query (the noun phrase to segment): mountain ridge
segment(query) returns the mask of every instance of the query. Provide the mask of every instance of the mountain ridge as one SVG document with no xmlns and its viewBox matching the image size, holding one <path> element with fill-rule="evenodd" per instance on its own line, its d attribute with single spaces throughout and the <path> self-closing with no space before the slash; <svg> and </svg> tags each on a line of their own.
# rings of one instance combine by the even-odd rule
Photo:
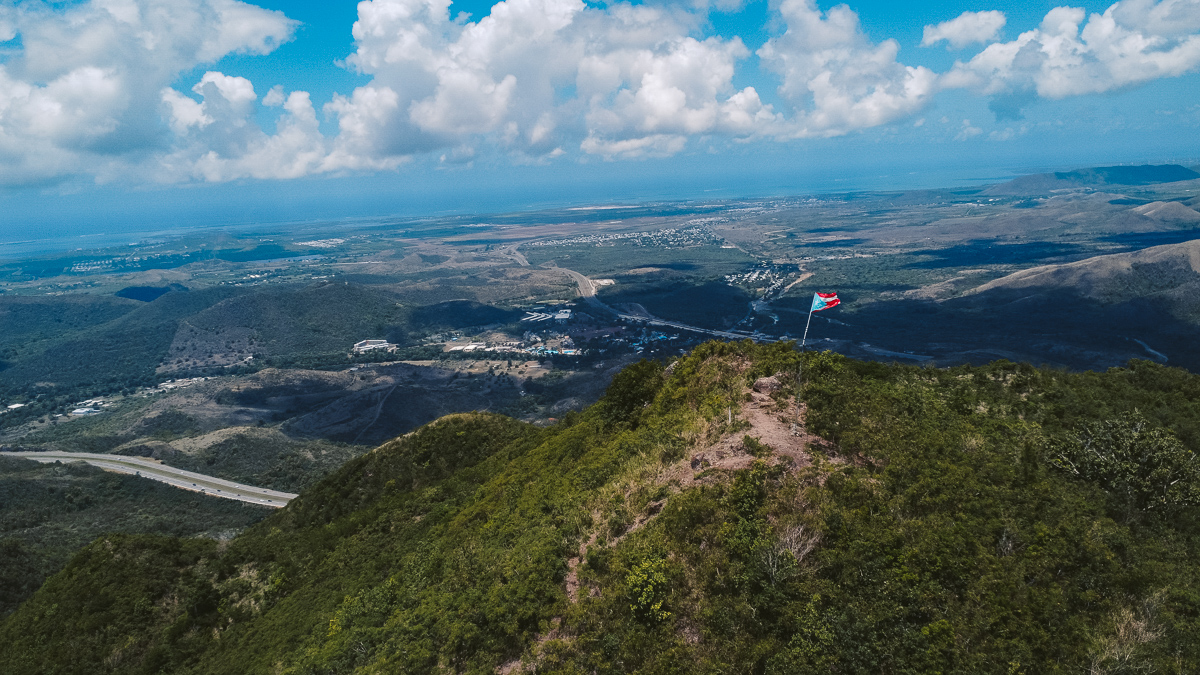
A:
<svg viewBox="0 0 1200 675">
<path fill-rule="evenodd" d="M 1115 648 L 1137 666 L 1182 673 L 1200 666 L 1194 584 L 1199 577 L 1195 497 L 1183 494 L 1154 507 L 1095 476 L 1079 477 L 1061 468 L 1079 434 L 1120 433 L 1178 454 L 1200 442 L 1200 376 L 1142 361 L 1104 373 L 1069 373 L 1004 362 L 943 370 L 853 361 L 828 352 L 800 354 L 792 344 L 711 343 L 669 366 L 644 361 L 621 371 L 599 403 L 543 428 L 482 412 L 446 417 L 360 456 L 228 544 L 156 537 L 104 537 L 88 547 L 0 626 L 4 672 L 562 672 L 1025 672 L 1111 667 Z M 1146 629 L 1130 643 L 1130 624 Z"/>
<path fill-rule="evenodd" d="M 1041 173 L 1021 176 L 1010 181 L 991 186 L 983 191 L 989 195 L 1010 195 L 1045 194 L 1058 190 L 1115 185 L 1120 186 L 1137 186 L 1188 181 L 1200 179 L 1200 172 L 1177 164 L 1143 165 L 1095 167 L 1062 172 Z"/>
</svg>

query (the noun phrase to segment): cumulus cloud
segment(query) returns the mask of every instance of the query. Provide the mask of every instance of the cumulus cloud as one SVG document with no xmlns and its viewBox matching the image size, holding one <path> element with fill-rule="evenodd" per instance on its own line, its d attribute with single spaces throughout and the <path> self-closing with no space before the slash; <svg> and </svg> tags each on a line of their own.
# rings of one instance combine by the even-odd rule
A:
<svg viewBox="0 0 1200 675">
<path fill-rule="evenodd" d="M 738 36 L 712 35 L 708 11 L 737 11 L 742 0 L 652 0 L 642 3 L 585 4 L 582 0 L 503 0 L 476 22 L 450 16 L 451 0 L 367 0 L 359 4 L 347 66 L 369 77 L 368 83 L 314 104 L 308 93 L 226 74 L 216 65 L 227 53 L 268 54 L 292 37 L 297 24 L 282 14 L 236 0 L 84 0 L 75 4 L 33 0 L 0 4 L 0 42 L 14 41 L 0 61 L 0 183 L 37 183 L 89 175 L 101 180 L 222 181 L 243 178 L 280 179 L 320 173 L 393 169 L 420 156 L 468 165 L 485 147 L 526 163 L 587 154 L 611 160 L 672 155 L 685 151 L 692 139 L 777 140 L 841 135 L 915 117 L 942 88 L 965 88 L 991 98 L 990 106 L 1000 119 L 1021 119 L 1021 108 L 1036 100 L 1094 93 L 1188 72 L 1200 62 L 1200 4 L 1195 0 L 1122 0 L 1099 15 L 1064 6 L 1050 11 L 1039 27 L 1007 42 L 997 41 L 1006 19 L 1000 11 L 970 12 L 926 28 L 922 44 L 960 49 L 975 43 L 991 43 L 944 74 L 902 62 L 897 40 L 873 41 L 860 27 L 858 15 L 844 4 L 824 11 L 812 0 L 778 0 L 774 35 L 753 55 Z M 777 79 L 770 92 L 735 84 L 743 64 L 754 59 Z M 985 133 L 965 120 L 951 133 L 964 140 Z M 198 80 L 179 83 L 179 75 L 201 67 L 210 68 Z M 317 118 L 322 113 L 329 125 L 324 135 Z M 274 118 L 269 133 L 257 121 Z"/>
<path fill-rule="evenodd" d="M 1094 13 L 1089 16 L 1081 8 L 1059 7 L 1051 10 L 1036 29 L 1022 33 L 1015 41 L 992 43 L 967 62 L 959 62 L 942 78 L 943 86 L 969 88 L 984 94 L 1001 97 L 1030 92 L 1049 99 L 1110 91 L 1160 78 L 1178 76 L 1195 69 L 1200 63 L 1200 4 L 1194 0 L 1123 0 L 1111 6 L 1102 14 Z"/>
<path fill-rule="evenodd" d="M 997 39 L 1001 30 L 1006 25 L 1006 17 L 1002 12 L 993 10 L 976 12 L 966 11 L 956 18 L 936 25 L 928 25 L 924 27 L 922 46 L 931 46 L 945 40 L 951 48 L 960 49 L 974 43 L 987 43 Z"/>
<path fill-rule="evenodd" d="M 153 157 L 171 146 L 170 132 L 205 127 L 213 120 L 201 109 L 177 96 L 164 96 L 163 88 L 185 71 L 233 52 L 264 54 L 290 38 L 296 25 L 282 14 L 232 0 L 96 0 L 62 8 L 56 3 L 29 2 L 9 7 L 0 16 L 0 30 L 20 39 L 20 48 L 0 65 L 0 183 L 38 183 L 86 173 L 104 179 L 140 171 L 153 171 Z M 161 115 L 164 101 L 171 117 Z"/>
<path fill-rule="evenodd" d="M 163 177 L 176 180 L 192 179 L 214 182 L 243 178 L 274 179 L 295 178 L 324 171 L 329 153 L 327 141 L 320 132 L 316 112 L 307 92 L 295 91 L 285 95 L 282 87 L 273 87 L 261 102 L 265 105 L 282 107 L 283 113 L 276 121 L 275 134 L 266 134 L 254 121 L 258 100 L 251 81 L 209 70 L 192 89 L 202 99 L 198 102 L 169 88 L 163 90 L 162 98 L 176 136 L 173 151 L 161 159 Z"/>
<path fill-rule="evenodd" d="M 925 105 L 935 90 L 937 76 L 927 68 L 907 66 L 897 61 L 899 45 L 894 39 L 873 44 L 860 29 L 857 14 L 845 5 L 839 5 L 824 13 L 810 0 L 783 0 L 778 9 L 788 28 L 783 35 L 769 40 L 757 53 L 765 65 L 782 77 L 780 92 L 796 106 L 794 119 L 787 125 L 791 136 L 832 136 L 887 123 L 917 111 Z"/>
<path fill-rule="evenodd" d="M 464 24 L 450 19 L 449 0 L 373 0 L 360 4 L 354 31 L 357 49 L 347 62 L 374 80 L 349 95 L 336 97 L 326 108 L 340 123 L 331 166 L 361 167 L 394 165 L 413 153 L 472 144 L 486 138 L 513 152 L 533 157 L 563 154 L 565 148 L 613 158 L 677 153 L 692 135 L 715 133 L 749 137 L 777 117 L 752 87 L 737 91 L 731 86 L 737 62 L 750 56 L 739 38 L 696 38 L 690 35 L 700 20 L 681 7 L 617 4 L 604 8 L 589 7 L 579 0 L 507 0 L 494 6 L 487 18 Z"/>
</svg>

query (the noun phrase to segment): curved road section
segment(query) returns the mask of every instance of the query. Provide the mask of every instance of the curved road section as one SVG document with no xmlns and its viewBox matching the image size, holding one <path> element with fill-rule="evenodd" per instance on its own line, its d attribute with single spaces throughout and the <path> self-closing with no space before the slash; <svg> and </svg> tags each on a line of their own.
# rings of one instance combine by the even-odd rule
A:
<svg viewBox="0 0 1200 675">
<path fill-rule="evenodd" d="M 241 484 L 164 465 L 147 459 L 104 454 L 75 452 L 42 452 L 17 451 L 5 452 L 4 456 L 25 458 L 44 463 L 82 461 L 108 471 L 136 475 L 180 488 L 203 493 L 212 496 L 236 500 L 264 506 L 280 508 L 299 495 Z"/>
</svg>

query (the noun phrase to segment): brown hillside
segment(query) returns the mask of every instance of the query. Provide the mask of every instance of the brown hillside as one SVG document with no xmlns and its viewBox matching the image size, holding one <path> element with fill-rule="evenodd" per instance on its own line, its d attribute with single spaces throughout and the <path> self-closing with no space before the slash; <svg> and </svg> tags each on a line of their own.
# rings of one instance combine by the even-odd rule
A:
<svg viewBox="0 0 1200 675">
<path fill-rule="evenodd" d="M 1132 210 L 1141 215 L 1157 220 L 1165 222 L 1192 223 L 1200 222 L 1200 213 L 1179 202 L 1170 202 L 1157 201 L 1136 207 Z"/>
<path fill-rule="evenodd" d="M 1153 247 L 1134 252 L 1099 256 L 1071 263 L 1042 266 L 1020 271 L 989 282 L 966 293 L 972 295 L 1006 291 L 1028 291 L 1031 298 L 1044 295 L 1049 302 L 1056 296 L 1076 295 L 1105 303 L 1116 303 L 1138 298 L 1151 298 L 1164 303 L 1174 317 L 1200 325 L 1200 239 L 1182 243 Z"/>
</svg>

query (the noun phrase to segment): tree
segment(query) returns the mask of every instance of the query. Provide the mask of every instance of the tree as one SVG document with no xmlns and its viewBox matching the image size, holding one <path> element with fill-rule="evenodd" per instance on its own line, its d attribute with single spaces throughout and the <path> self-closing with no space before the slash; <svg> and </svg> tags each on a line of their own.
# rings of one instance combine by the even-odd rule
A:
<svg viewBox="0 0 1200 675">
<path fill-rule="evenodd" d="M 1070 435 L 1053 449 L 1051 463 L 1056 467 L 1078 477 L 1095 483 L 1119 500 L 1126 510 L 1167 513 L 1200 504 L 1200 463 L 1193 452 L 1185 447 L 1169 430 L 1151 427 L 1147 419 L 1137 410 L 1113 419 L 1085 425 L 1079 432 Z"/>
<path fill-rule="evenodd" d="M 615 376 L 607 390 L 601 404 L 602 416 L 610 423 L 626 423 L 635 424 L 638 415 L 654 398 L 663 384 L 663 367 L 658 362 L 643 360 L 626 368 Z"/>
</svg>

